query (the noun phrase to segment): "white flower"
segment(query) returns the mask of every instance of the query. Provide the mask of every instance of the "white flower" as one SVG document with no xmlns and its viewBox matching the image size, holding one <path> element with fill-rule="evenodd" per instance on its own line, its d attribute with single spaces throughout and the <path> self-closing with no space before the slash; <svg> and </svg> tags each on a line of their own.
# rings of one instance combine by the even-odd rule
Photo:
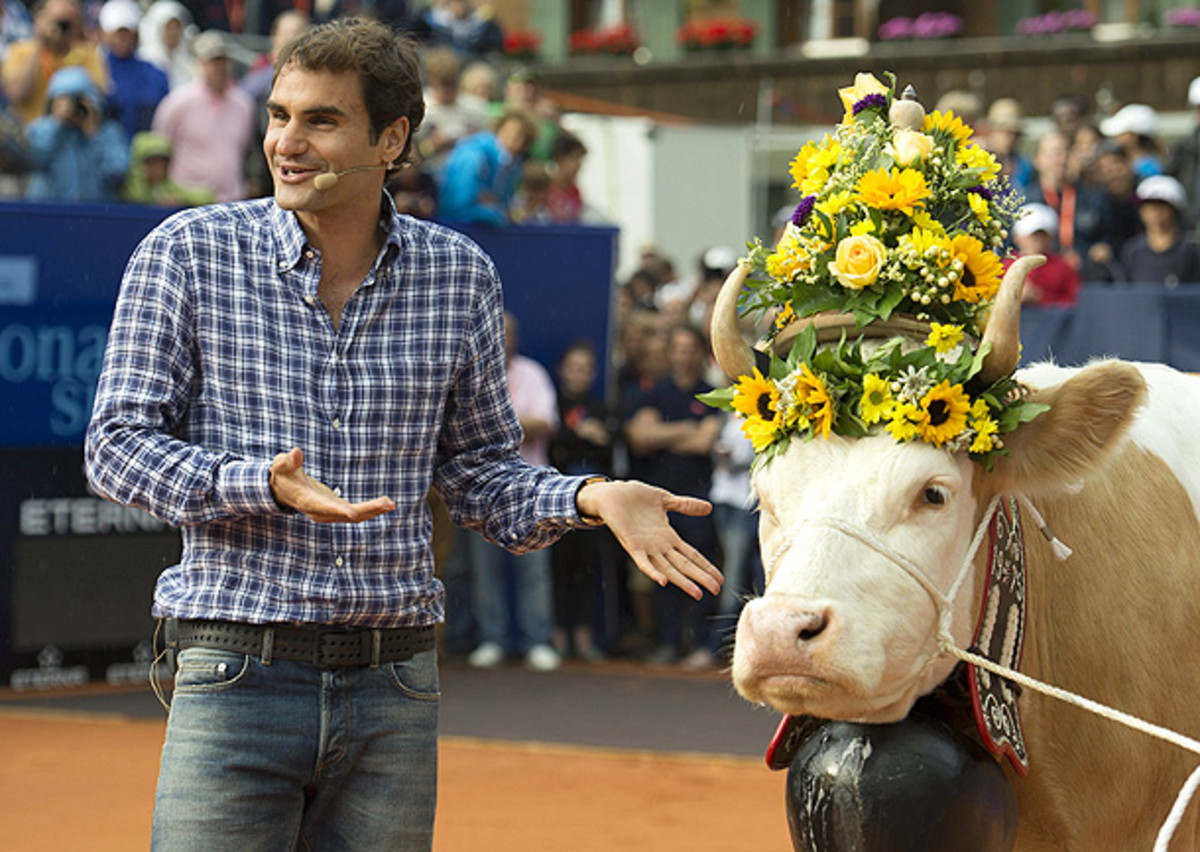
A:
<svg viewBox="0 0 1200 852">
<path fill-rule="evenodd" d="M 918 369 L 910 365 L 900 373 L 898 380 L 900 387 L 897 395 L 904 401 L 916 404 L 920 402 L 933 386 L 933 381 L 927 376 L 927 368 L 923 367 Z"/>
</svg>

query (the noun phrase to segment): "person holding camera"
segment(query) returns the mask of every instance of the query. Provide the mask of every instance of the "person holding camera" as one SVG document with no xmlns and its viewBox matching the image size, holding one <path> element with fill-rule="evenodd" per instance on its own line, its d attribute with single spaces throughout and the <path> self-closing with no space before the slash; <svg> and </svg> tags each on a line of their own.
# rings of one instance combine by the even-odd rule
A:
<svg viewBox="0 0 1200 852">
<path fill-rule="evenodd" d="M 45 113 L 49 81 L 58 70 L 68 67 L 80 67 L 86 70 L 98 91 L 108 90 L 108 76 L 95 46 L 85 38 L 83 12 L 79 0 L 39 0 L 34 7 L 34 33 L 32 39 L 12 44 L 5 54 L 0 73 L 0 80 L 13 112 L 22 123 L 27 125 Z"/>
<path fill-rule="evenodd" d="M 129 146 L 120 122 L 103 117 L 102 97 L 86 71 L 80 67 L 67 67 L 55 73 L 48 84 L 46 114 L 29 124 L 26 133 L 34 160 L 34 171 L 26 191 L 27 199 L 67 201 L 116 201 L 121 183 L 129 166 Z"/>
</svg>

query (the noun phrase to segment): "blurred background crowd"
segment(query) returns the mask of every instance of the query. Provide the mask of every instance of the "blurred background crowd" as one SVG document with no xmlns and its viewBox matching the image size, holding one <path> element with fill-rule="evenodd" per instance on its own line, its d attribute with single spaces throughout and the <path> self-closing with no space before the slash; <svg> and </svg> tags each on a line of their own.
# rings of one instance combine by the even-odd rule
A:
<svg viewBox="0 0 1200 852">
<path fill-rule="evenodd" d="M 0 0 L 0 198 L 63 202 L 124 202 L 174 208 L 267 195 L 272 185 L 261 150 L 275 50 L 312 24 L 348 14 L 371 14 L 421 44 L 427 110 L 413 163 L 392 173 L 388 188 L 402 214 L 495 226 L 589 225 L 604 218 L 578 187 L 588 148 L 561 123 L 560 107 L 542 91 L 536 69 L 499 62 L 504 34 L 494 17 L 473 1 L 339 0 L 35 0 Z M 627 657 L 700 669 L 723 664 L 741 601 L 763 584 L 748 480 L 753 451 L 734 421 L 696 401 L 696 394 L 727 383 L 712 361 L 706 335 L 714 296 L 739 255 L 732 245 L 712 245 L 696 258 L 671 258 L 647 244 L 636 267 L 616 285 L 614 342 L 579 340 L 554 364 L 540 364 L 520 354 L 519 317 L 509 317 L 509 383 L 526 438 L 522 451 L 530 460 L 566 471 L 633 477 L 714 502 L 711 518 L 677 520 L 686 539 L 724 569 L 728 581 L 720 598 L 696 602 L 673 589 L 659 589 L 635 571 L 605 531 L 573 533 L 549 551 L 513 557 L 463 530 L 447 534 L 440 561 L 448 593 L 446 649 L 483 668 L 522 658 L 532 668 L 551 671 L 568 655 L 591 661 Z M 1186 96 L 1197 126 L 1167 141 L 1152 107 L 1130 103 L 1102 117 L 1086 97 L 1068 91 L 1053 99 L 1048 120 L 1031 121 L 1008 97 L 986 103 L 966 90 L 945 93 L 933 108 L 955 112 L 995 156 L 1028 205 L 1011 236 L 1013 253 L 1045 253 L 1051 261 L 1032 274 L 1025 298 L 1043 305 L 1071 306 L 1083 287 L 1131 281 L 1171 287 L 1200 283 L 1200 256 L 1194 234 L 1200 211 L 1200 81 L 1197 77 Z M 244 34 L 269 38 L 269 50 L 247 53 Z M 785 206 L 772 223 L 782 231 L 793 211 Z M 597 391 L 600 373 L 611 376 L 606 392 Z"/>
</svg>

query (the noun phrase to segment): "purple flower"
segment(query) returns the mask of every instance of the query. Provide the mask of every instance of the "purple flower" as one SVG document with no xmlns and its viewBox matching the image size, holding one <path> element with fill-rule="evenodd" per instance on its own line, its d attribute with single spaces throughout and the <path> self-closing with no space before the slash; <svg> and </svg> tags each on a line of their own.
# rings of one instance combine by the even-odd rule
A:
<svg viewBox="0 0 1200 852">
<path fill-rule="evenodd" d="M 795 209 L 791 217 L 791 223 L 798 228 L 803 227 L 811 214 L 816 201 L 816 195 L 809 195 L 803 197 Z"/>
<path fill-rule="evenodd" d="M 928 12 L 920 15 L 914 22 L 913 37 L 918 38 L 939 38 L 956 35 L 963 29 L 962 19 L 955 15 L 944 12 Z"/>
<path fill-rule="evenodd" d="M 913 20 L 903 16 L 893 18 L 880 25 L 877 32 L 879 39 L 885 41 L 911 38 L 913 34 Z"/>
<path fill-rule="evenodd" d="M 1177 8 L 1166 11 L 1163 16 L 1163 23 L 1168 26 L 1179 27 L 1200 27 L 1200 10 L 1185 8 Z"/>
<path fill-rule="evenodd" d="M 990 189 L 982 185 L 979 185 L 974 187 L 969 188 L 968 192 L 978 195 L 988 202 L 992 201 L 996 194 Z"/>
<path fill-rule="evenodd" d="M 861 112 L 868 109 L 883 109 L 886 105 L 886 97 L 880 93 L 874 93 L 865 96 L 854 104 L 852 108 L 852 115 L 856 116 Z"/>
</svg>

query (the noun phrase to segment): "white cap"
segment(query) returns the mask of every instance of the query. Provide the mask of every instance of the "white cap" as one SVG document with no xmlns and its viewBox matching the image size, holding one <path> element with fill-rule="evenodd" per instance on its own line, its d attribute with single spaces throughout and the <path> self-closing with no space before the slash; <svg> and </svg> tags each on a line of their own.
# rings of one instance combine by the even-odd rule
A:
<svg viewBox="0 0 1200 852">
<path fill-rule="evenodd" d="M 707 250 L 702 257 L 703 265 L 708 269 L 726 271 L 732 270 L 737 263 L 737 256 L 733 249 L 723 246 L 715 246 Z"/>
<path fill-rule="evenodd" d="M 137 32 L 141 16 L 140 6 L 130 0 L 108 0 L 101 8 L 99 14 L 99 23 L 103 32 L 109 33 L 115 32 L 120 29 L 125 29 Z"/>
<path fill-rule="evenodd" d="M 1021 207 L 1016 220 L 1012 228 L 1013 235 L 1019 237 L 1029 236 L 1039 231 L 1044 231 L 1052 236 L 1057 235 L 1059 223 L 1058 215 L 1052 208 L 1047 205 L 1039 203 L 1030 203 Z"/>
<path fill-rule="evenodd" d="M 227 58 L 229 54 L 222 34 L 218 31 L 210 29 L 203 32 L 195 39 L 192 45 L 193 52 L 197 59 L 203 62 L 219 58 Z"/>
<path fill-rule="evenodd" d="M 1168 203 L 1182 214 L 1187 210 L 1187 204 L 1186 191 L 1182 183 L 1173 177 L 1165 175 L 1156 175 L 1147 178 L 1137 185 L 1135 194 L 1139 202 L 1150 201 L 1158 201 Z"/>
<path fill-rule="evenodd" d="M 1200 75 L 1192 80 L 1189 86 L 1187 99 L 1189 105 L 1195 107 L 1200 105 Z"/>
<path fill-rule="evenodd" d="M 1152 108 L 1143 104 L 1130 104 L 1123 107 L 1112 116 L 1100 122 L 1100 130 L 1105 136 L 1114 137 L 1124 133 L 1134 133 L 1140 136 L 1152 137 L 1157 134 L 1159 123 L 1158 113 Z"/>
</svg>

